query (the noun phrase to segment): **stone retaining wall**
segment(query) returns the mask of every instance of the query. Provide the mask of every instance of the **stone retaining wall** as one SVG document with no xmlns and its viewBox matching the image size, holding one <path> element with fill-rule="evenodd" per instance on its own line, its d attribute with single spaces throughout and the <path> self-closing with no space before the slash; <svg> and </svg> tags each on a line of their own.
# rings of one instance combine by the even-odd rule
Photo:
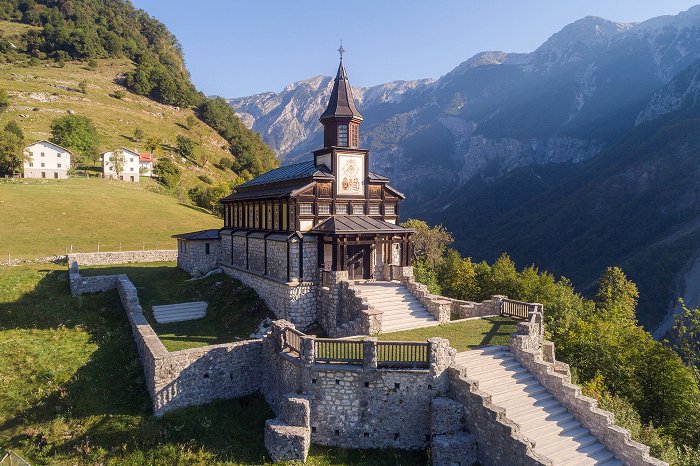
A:
<svg viewBox="0 0 700 466">
<path fill-rule="evenodd" d="M 583 395 L 579 386 L 572 384 L 568 368 L 556 363 L 554 356 L 553 346 L 543 341 L 543 328 L 542 313 L 536 312 L 531 314 L 530 320 L 519 324 L 519 333 L 511 336 L 510 348 L 518 361 L 529 370 L 542 385 L 565 407 L 610 451 L 625 464 L 631 466 L 656 466 L 669 465 L 649 455 L 649 447 L 633 440 L 629 431 L 614 424 L 614 415 L 597 407 L 597 400 Z"/>
<path fill-rule="evenodd" d="M 378 369 L 376 359 L 366 361 L 361 365 L 315 363 L 310 355 L 313 351 L 313 337 L 303 337 L 304 350 L 298 355 L 282 352 L 282 330 L 294 324 L 275 320 L 270 334 L 263 338 L 264 365 L 262 391 L 278 417 L 282 417 L 282 410 L 288 393 L 300 393 L 310 400 L 311 412 L 311 442 L 315 444 L 348 448 L 384 448 L 423 449 L 430 443 L 431 425 L 430 409 L 432 398 L 447 391 L 449 384 L 446 368 L 452 363 L 455 353 L 444 339 L 431 339 L 430 369 Z"/>
<path fill-rule="evenodd" d="M 149 262 L 172 261 L 177 260 L 178 250 L 155 250 L 133 251 L 106 252 L 84 253 L 75 253 L 66 255 L 68 263 L 77 262 L 82 266 L 101 265 L 115 265 L 138 262 Z"/>
<path fill-rule="evenodd" d="M 225 273 L 254 289 L 278 318 L 292 321 L 301 328 L 306 328 L 316 320 L 316 296 L 317 286 L 313 283 L 287 283 L 275 280 L 269 277 L 256 274 L 230 266 L 219 264 Z"/>
<path fill-rule="evenodd" d="M 146 386 L 151 397 L 154 414 L 158 416 L 175 408 L 206 403 L 215 399 L 239 397 L 254 393 L 260 389 L 261 358 L 262 340 L 252 340 L 208 346 L 172 352 L 168 352 L 144 315 L 135 287 L 125 274 L 96 277 L 80 277 L 77 261 L 73 262 L 69 271 L 71 287 L 75 295 L 87 292 L 103 291 L 116 288 L 130 324 L 144 372 Z"/>
</svg>

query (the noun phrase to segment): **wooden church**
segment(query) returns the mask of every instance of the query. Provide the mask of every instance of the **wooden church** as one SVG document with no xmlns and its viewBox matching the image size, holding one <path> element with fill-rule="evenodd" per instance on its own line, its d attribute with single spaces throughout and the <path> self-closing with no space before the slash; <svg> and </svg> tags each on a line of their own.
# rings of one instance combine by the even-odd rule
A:
<svg viewBox="0 0 700 466">
<path fill-rule="evenodd" d="M 349 280 L 386 279 L 389 264 L 401 266 L 410 264 L 409 236 L 414 232 L 399 226 L 400 203 L 405 196 L 389 185 L 389 179 L 369 170 L 370 150 L 359 148 L 359 133 L 363 118 L 356 106 L 343 62 L 341 49 L 341 60 L 327 107 L 319 117 L 324 129 L 324 147 L 313 152 L 313 159 L 272 170 L 237 187 L 234 193 L 221 200 L 224 206 L 225 218 L 221 239 L 231 236 L 231 241 L 222 241 L 219 257 L 239 268 L 288 282 L 316 281 L 319 277 L 319 270 L 334 271 L 347 271 Z M 251 239 L 255 244 L 251 250 Z"/>
</svg>

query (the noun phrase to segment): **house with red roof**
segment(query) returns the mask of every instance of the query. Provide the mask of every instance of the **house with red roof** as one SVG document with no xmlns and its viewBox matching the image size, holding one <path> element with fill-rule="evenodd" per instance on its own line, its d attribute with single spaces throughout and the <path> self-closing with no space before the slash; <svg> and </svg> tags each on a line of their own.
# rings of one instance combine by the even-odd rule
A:
<svg viewBox="0 0 700 466">
<path fill-rule="evenodd" d="M 153 154 L 149 153 L 140 153 L 139 156 L 140 172 L 142 176 L 153 177 L 154 159 Z"/>
</svg>

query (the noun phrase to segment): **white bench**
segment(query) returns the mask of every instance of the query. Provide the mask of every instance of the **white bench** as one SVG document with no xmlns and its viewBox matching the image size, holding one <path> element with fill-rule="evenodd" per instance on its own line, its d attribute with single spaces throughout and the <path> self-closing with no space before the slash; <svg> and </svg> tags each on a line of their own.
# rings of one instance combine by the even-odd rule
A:
<svg viewBox="0 0 700 466">
<path fill-rule="evenodd" d="M 205 302 L 200 301 L 198 302 L 194 302 L 166 305 L 152 306 L 153 315 L 157 323 L 165 323 L 182 321 L 199 319 L 205 317 L 208 304 Z"/>
</svg>

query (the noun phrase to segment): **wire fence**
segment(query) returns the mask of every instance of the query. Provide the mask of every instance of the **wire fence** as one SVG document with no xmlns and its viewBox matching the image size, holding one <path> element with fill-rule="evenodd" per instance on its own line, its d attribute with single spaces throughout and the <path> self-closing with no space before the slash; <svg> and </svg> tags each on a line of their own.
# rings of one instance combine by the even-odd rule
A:
<svg viewBox="0 0 700 466">
<path fill-rule="evenodd" d="M 16 264 L 26 262 L 44 262 L 75 253 L 115 252 L 128 251 L 138 251 L 171 250 L 177 249 L 177 242 L 174 238 L 160 241 L 96 241 L 90 242 L 82 240 L 78 242 L 69 242 L 62 244 L 58 243 L 44 247 L 36 247 L 32 249 L 42 251 L 34 253 L 22 252 L 4 249 L 0 246 L 0 265 Z"/>
</svg>

